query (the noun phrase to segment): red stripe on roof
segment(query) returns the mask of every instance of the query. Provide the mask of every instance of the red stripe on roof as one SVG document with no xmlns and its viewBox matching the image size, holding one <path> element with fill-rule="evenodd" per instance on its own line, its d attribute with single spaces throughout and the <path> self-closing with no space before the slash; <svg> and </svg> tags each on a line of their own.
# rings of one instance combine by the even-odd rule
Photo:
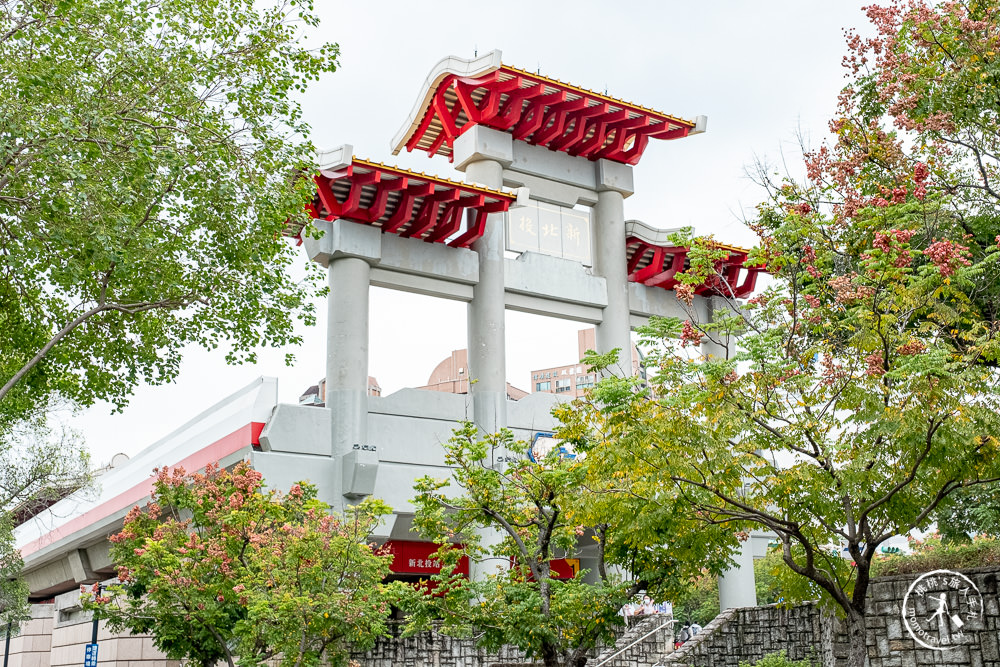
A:
<svg viewBox="0 0 1000 667">
<path fill-rule="evenodd" d="M 33 541 L 21 548 L 22 557 L 28 555 L 68 537 L 74 533 L 94 523 L 143 500 L 151 495 L 153 484 L 153 478 L 151 474 L 148 479 L 91 509 Z M 264 426 L 263 422 L 251 422 L 171 466 L 182 467 L 189 472 L 200 470 L 210 463 L 214 463 L 246 447 L 259 443 L 259 436 Z"/>
</svg>

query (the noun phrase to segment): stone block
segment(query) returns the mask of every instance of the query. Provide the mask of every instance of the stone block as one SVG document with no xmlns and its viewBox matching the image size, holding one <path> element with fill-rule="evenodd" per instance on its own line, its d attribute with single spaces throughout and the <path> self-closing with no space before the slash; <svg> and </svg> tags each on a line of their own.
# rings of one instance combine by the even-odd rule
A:
<svg viewBox="0 0 1000 667">
<path fill-rule="evenodd" d="M 994 633 L 984 633 L 980 640 L 983 661 L 995 661 L 1000 662 L 1000 638 Z"/>
<path fill-rule="evenodd" d="M 79 645 L 72 644 L 54 647 L 50 653 L 50 664 L 54 667 L 58 665 L 71 665 L 82 664 L 84 655 L 84 647 Z"/>
<path fill-rule="evenodd" d="M 116 649 L 118 661 L 129 661 L 138 660 L 142 658 L 143 637 L 123 637 L 118 640 Z"/>
<path fill-rule="evenodd" d="M 46 652 L 50 651 L 52 644 L 52 639 L 50 634 L 38 634 L 24 637 L 24 651 L 31 652 Z"/>
<path fill-rule="evenodd" d="M 895 599 L 896 597 L 892 585 L 887 582 L 885 583 L 877 583 L 873 585 L 872 595 L 872 599 L 877 602 L 882 602 Z"/>
<path fill-rule="evenodd" d="M 899 617 L 891 616 L 886 619 L 885 625 L 887 638 L 892 642 L 892 640 L 902 639 L 903 637 L 902 619 Z"/>
<path fill-rule="evenodd" d="M 875 614 L 877 615 L 875 619 L 868 619 L 871 620 L 876 620 L 880 621 L 880 625 L 884 625 L 885 618 L 878 618 L 893 615 L 897 615 L 901 613 L 901 605 L 895 600 L 878 601 L 872 606 L 870 604 L 869 614 L 871 614 L 873 609 Z"/>
<path fill-rule="evenodd" d="M 997 597 L 988 597 L 984 596 L 984 613 L 989 616 L 996 616 L 1000 615 L 1000 604 Z"/>
<path fill-rule="evenodd" d="M 966 646 L 960 646 L 941 651 L 942 657 L 946 664 L 963 665 L 971 665 L 971 658 L 969 648 Z"/>
<path fill-rule="evenodd" d="M 462 133 L 455 141 L 453 147 L 454 168 L 463 172 L 470 163 L 483 160 L 489 160 L 497 162 L 504 166 L 509 166 L 514 159 L 513 144 L 513 138 L 511 134 L 483 126 L 477 125 Z"/>
</svg>

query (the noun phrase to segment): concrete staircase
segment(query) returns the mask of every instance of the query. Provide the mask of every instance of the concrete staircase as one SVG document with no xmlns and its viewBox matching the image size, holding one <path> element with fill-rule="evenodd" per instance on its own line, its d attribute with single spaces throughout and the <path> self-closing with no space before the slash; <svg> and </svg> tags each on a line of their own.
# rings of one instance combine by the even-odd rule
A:
<svg viewBox="0 0 1000 667">
<path fill-rule="evenodd" d="M 588 667 L 652 667 L 673 650 L 673 618 L 667 614 L 645 617 L 628 629 L 612 646 L 605 649 L 595 658 L 588 661 Z"/>
</svg>

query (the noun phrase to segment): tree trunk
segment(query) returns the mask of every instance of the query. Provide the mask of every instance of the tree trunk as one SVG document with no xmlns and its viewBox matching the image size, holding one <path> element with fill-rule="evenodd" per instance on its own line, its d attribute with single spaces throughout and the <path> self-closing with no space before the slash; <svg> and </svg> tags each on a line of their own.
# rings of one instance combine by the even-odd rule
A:
<svg viewBox="0 0 1000 667">
<path fill-rule="evenodd" d="M 866 641 L 866 616 L 854 609 L 850 609 L 848 613 L 846 621 L 849 644 L 848 663 L 849 667 L 868 667 L 868 651 Z"/>
<path fill-rule="evenodd" d="M 553 646 L 547 644 L 542 647 L 542 655 L 544 667 L 564 667 L 560 658 L 559 651 Z"/>
</svg>

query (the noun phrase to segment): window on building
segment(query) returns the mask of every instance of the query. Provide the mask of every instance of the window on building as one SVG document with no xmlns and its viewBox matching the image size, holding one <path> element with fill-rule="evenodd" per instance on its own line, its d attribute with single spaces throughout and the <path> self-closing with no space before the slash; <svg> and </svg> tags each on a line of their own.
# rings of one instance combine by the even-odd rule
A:
<svg viewBox="0 0 1000 667">
<path fill-rule="evenodd" d="M 557 380 L 556 382 L 556 386 L 557 388 L 564 387 L 570 387 L 571 383 L 570 379 L 565 379 L 563 380 Z"/>
<path fill-rule="evenodd" d="M 536 391 L 551 391 L 551 382 L 537 382 L 536 385 Z"/>
</svg>

